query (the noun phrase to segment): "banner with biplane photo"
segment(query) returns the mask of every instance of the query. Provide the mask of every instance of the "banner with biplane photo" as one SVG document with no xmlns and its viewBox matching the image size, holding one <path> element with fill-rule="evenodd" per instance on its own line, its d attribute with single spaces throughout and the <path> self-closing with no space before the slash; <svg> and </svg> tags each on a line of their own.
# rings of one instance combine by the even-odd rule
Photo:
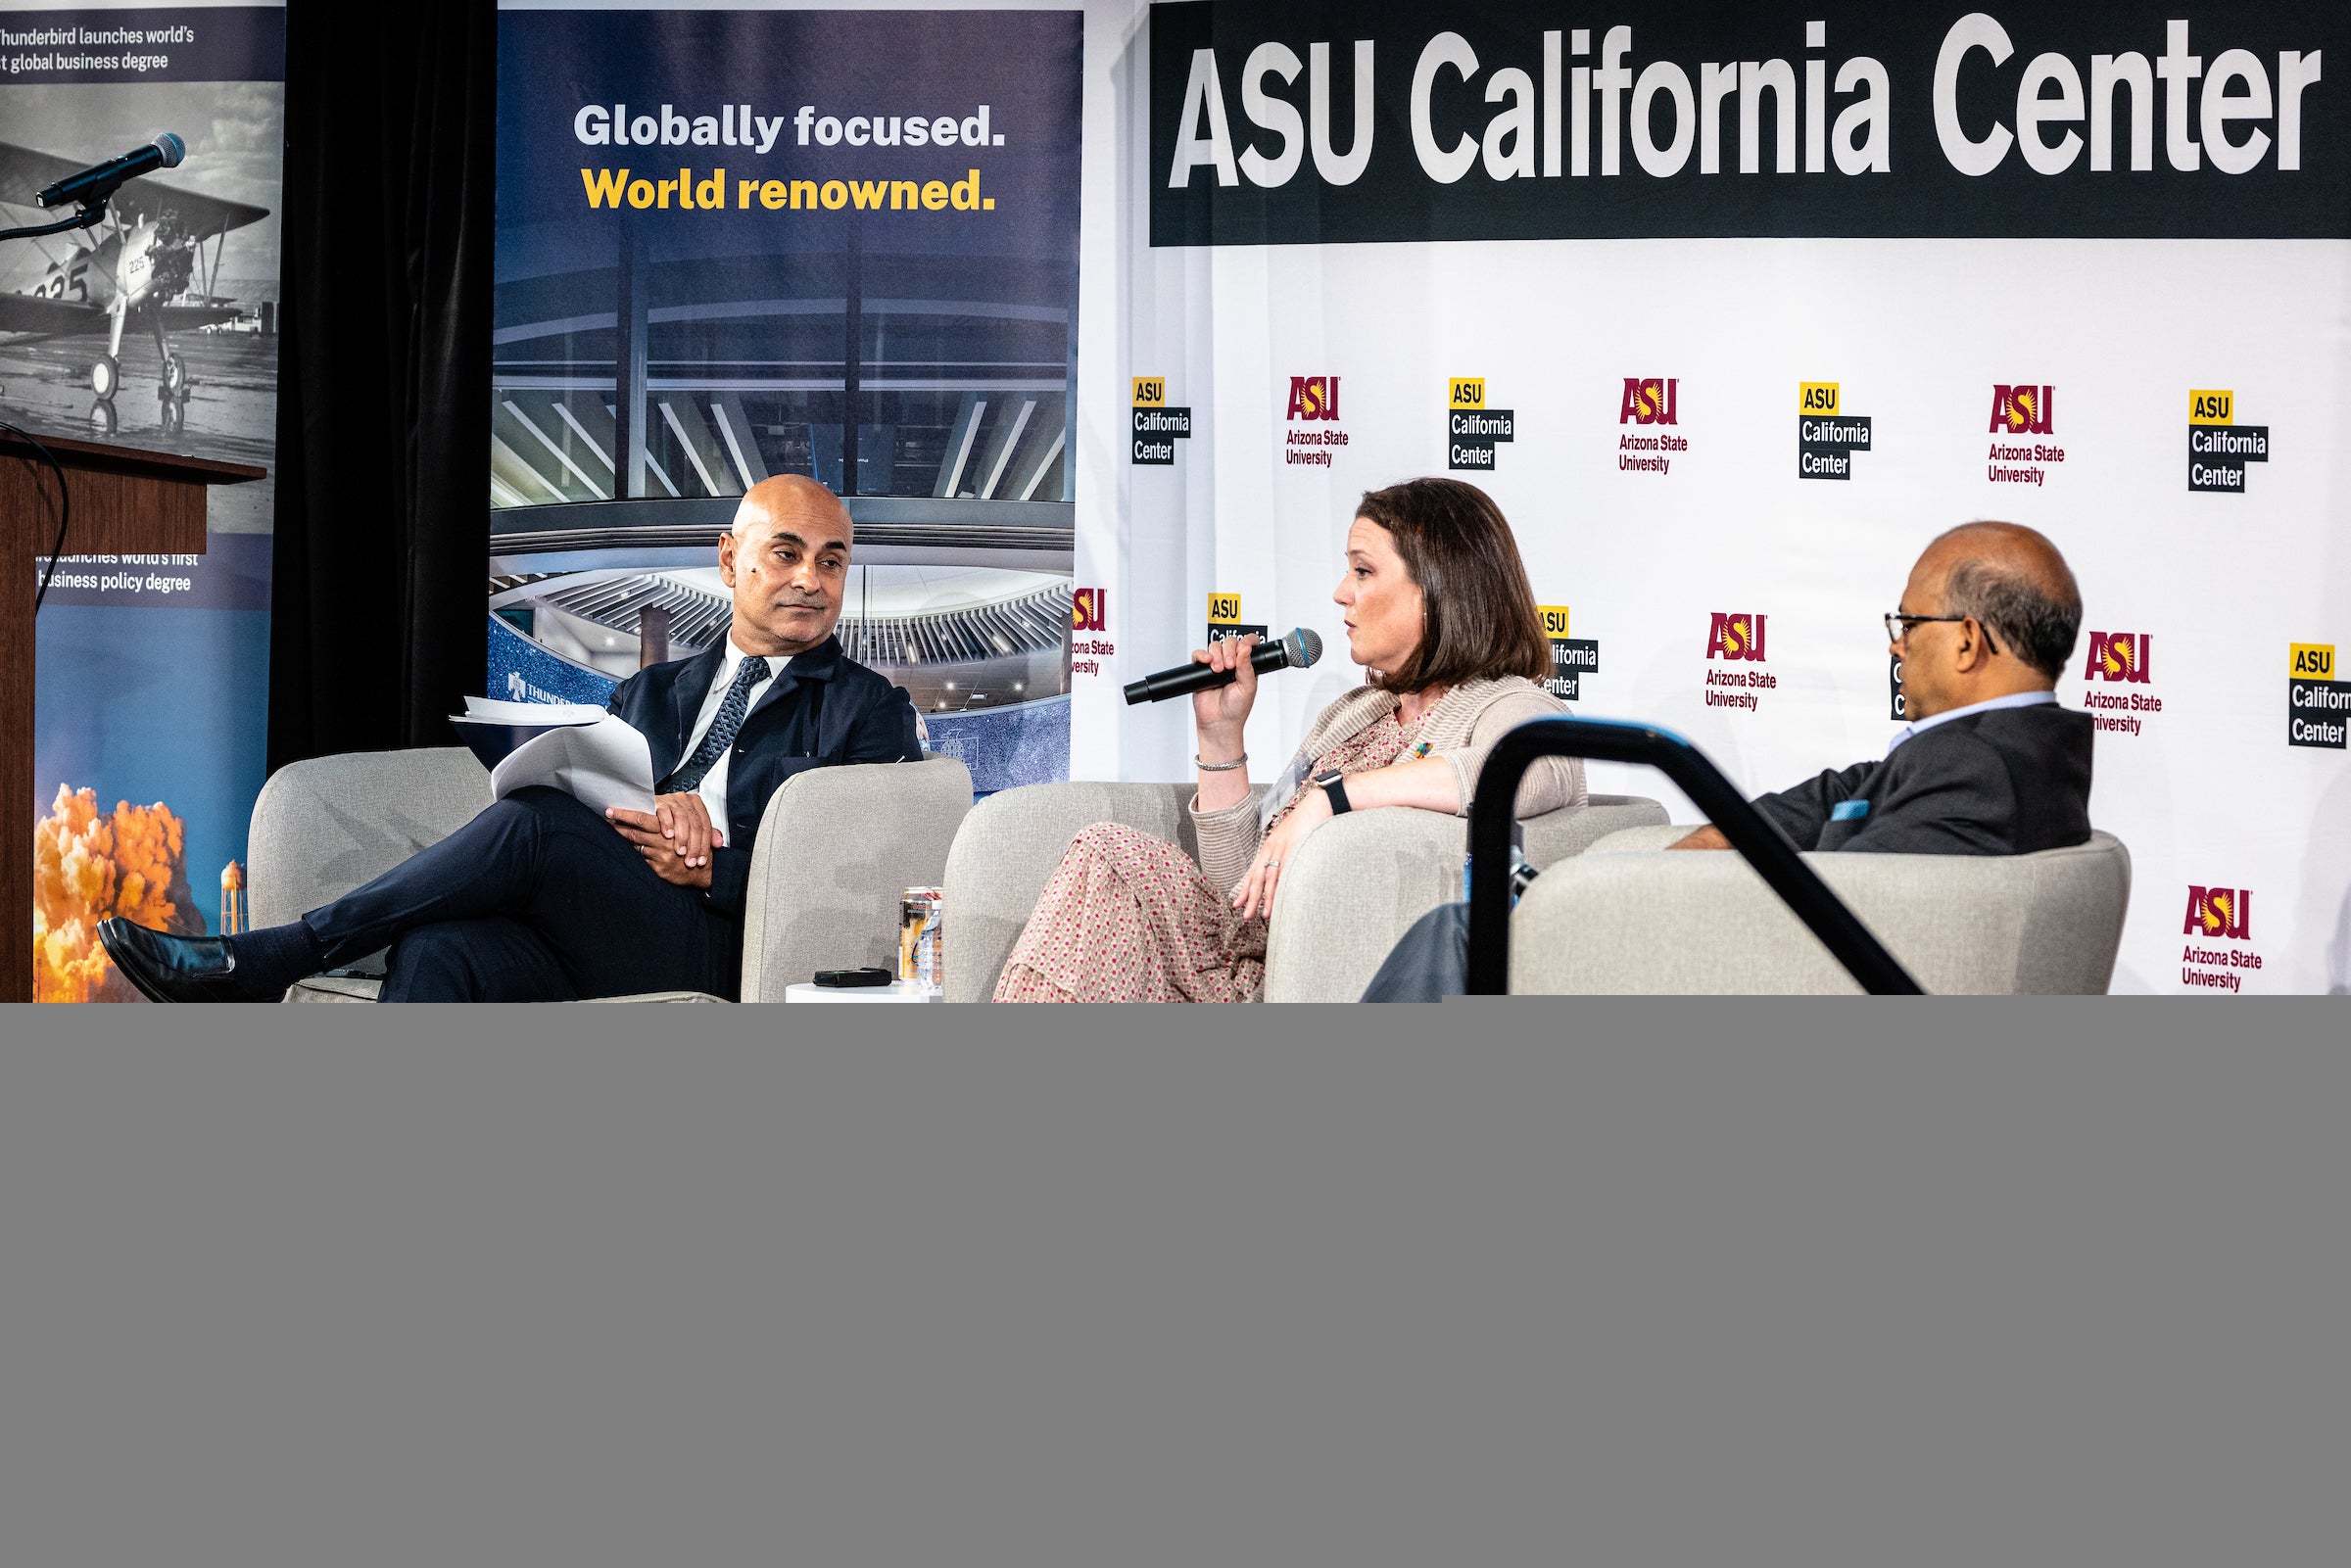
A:
<svg viewBox="0 0 2351 1568">
<path fill-rule="evenodd" d="M 269 6 L 20 8 L 0 4 L 0 227 L 29 226 L 57 219 L 37 199 L 54 182 L 169 133 L 181 160 L 122 185 L 90 227 L 0 246 L 0 421 L 28 432 L 274 467 L 285 11 Z M 35 998 L 46 1001 L 133 1000 L 94 938 L 95 924 L 115 914 L 173 931 L 217 933 L 242 922 L 247 822 L 264 778 L 274 481 L 214 490 L 202 555 L 65 557 L 31 566 L 39 590 L 35 755 Z"/>
</svg>

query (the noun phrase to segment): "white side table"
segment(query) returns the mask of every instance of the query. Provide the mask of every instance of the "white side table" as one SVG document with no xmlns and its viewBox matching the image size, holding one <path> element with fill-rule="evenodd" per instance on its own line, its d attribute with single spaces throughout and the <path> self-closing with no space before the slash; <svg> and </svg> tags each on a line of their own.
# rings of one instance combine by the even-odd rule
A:
<svg viewBox="0 0 2351 1568">
<path fill-rule="evenodd" d="M 788 984 L 785 999 L 787 1003 L 849 1004 L 922 1004 L 937 1002 L 943 998 L 938 990 L 908 981 L 894 981 L 888 986 L 846 987 L 820 986 L 810 982 Z"/>
</svg>

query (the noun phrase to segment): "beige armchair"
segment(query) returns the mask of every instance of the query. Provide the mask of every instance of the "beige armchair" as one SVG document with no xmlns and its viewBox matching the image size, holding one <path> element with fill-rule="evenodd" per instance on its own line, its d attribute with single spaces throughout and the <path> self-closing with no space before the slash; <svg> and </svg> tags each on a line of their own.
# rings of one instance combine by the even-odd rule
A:
<svg viewBox="0 0 2351 1568">
<path fill-rule="evenodd" d="M 744 915 L 744 1001 L 783 1001 L 785 987 L 820 970 L 896 964 L 897 904 L 904 887 L 940 883 L 950 846 L 971 803 L 971 778 L 961 761 L 930 755 L 921 762 L 814 769 L 787 781 L 767 804 L 754 851 Z M 269 778 L 256 804 L 250 832 L 249 906 L 256 926 L 286 923 L 370 879 L 469 821 L 490 800 L 487 770 L 464 747 L 332 756 L 291 765 Z M 312 977 L 289 990 L 288 1001 L 372 1001 L 381 979 L 362 974 Z M 663 993 L 630 1000 L 715 1001 L 702 993 Z"/>
<path fill-rule="evenodd" d="M 1512 913 L 1510 986 L 1513 994 L 1853 993 L 1860 987 L 1739 855 L 1663 851 L 1687 827 L 1620 832 L 1537 879 Z M 2085 845 L 2009 857 L 1808 852 L 1803 859 L 1929 993 L 2102 994 L 2110 982 L 2128 904 L 2132 870 L 2127 848 L 2113 835 L 2096 832 Z"/>
<path fill-rule="evenodd" d="M 1268 932 L 1267 1001 L 1356 1001 L 1395 940 L 1429 908 L 1460 897 L 1466 826 L 1463 819 L 1405 808 L 1349 813 L 1312 833 L 1285 871 Z M 1192 784 L 1069 783 L 1011 789 L 983 800 L 965 820 L 946 862 L 946 1001 L 986 1001 L 1036 900 L 1079 830 L 1097 822 L 1114 821 L 1176 844 L 1197 861 L 1199 848 L 1187 809 Z M 1590 805 L 1527 820 L 1526 855 L 1539 868 L 1572 856 L 1612 832 L 1666 820 L 1662 806 L 1643 796 L 1592 796 Z"/>
</svg>

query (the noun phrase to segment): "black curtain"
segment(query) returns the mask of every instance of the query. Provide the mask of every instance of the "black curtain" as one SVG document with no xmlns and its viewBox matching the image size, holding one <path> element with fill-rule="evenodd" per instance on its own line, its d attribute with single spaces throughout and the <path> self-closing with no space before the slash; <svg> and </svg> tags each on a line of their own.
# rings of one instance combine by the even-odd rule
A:
<svg viewBox="0 0 2351 1568">
<path fill-rule="evenodd" d="M 482 687 L 484 660 L 496 57 L 494 5 L 422 0 L 404 6 L 296 4 L 288 13 L 277 491 L 268 729 L 269 767 L 333 752 L 455 743 L 445 717 Z"/>
</svg>

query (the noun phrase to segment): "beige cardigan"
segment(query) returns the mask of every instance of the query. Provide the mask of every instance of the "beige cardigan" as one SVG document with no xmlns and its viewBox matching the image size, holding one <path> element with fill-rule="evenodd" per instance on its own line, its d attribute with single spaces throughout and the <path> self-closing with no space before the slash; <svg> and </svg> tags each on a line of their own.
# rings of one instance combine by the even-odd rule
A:
<svg viewBox="0 0 2351 1568">
<path fill-rule="evenodd" d="M 1516 676 L 1467 682 L 1449 690 L 1423 716 L 1417 738 L 1453 767 L 1461 804 L 1457 815 L 1467 816 L 1477 777 L 1492 746 L 1505 733 L 1527 721 L 1565 714 L 1565 705 L 1534 683 Z M 1254 795 L 1217 811 L 1201 812 L 1196 793 L 1190 802 L 1203 870 L 1213 885 L 1230 892 L 1244 878 L 1260 844 L 1260 802 Z M 1313 758 L 1367 728 L 1396 706 L 1396 694 L 1365 686 L 1346 692 L 1323 710 L 1298 751 Z M 1589 803 L 1581 759 L 1553 755 L 1539 760 L 1526 773 L 1518 791 L 1515 813 L 1522 818 Z"/>
</svg>

